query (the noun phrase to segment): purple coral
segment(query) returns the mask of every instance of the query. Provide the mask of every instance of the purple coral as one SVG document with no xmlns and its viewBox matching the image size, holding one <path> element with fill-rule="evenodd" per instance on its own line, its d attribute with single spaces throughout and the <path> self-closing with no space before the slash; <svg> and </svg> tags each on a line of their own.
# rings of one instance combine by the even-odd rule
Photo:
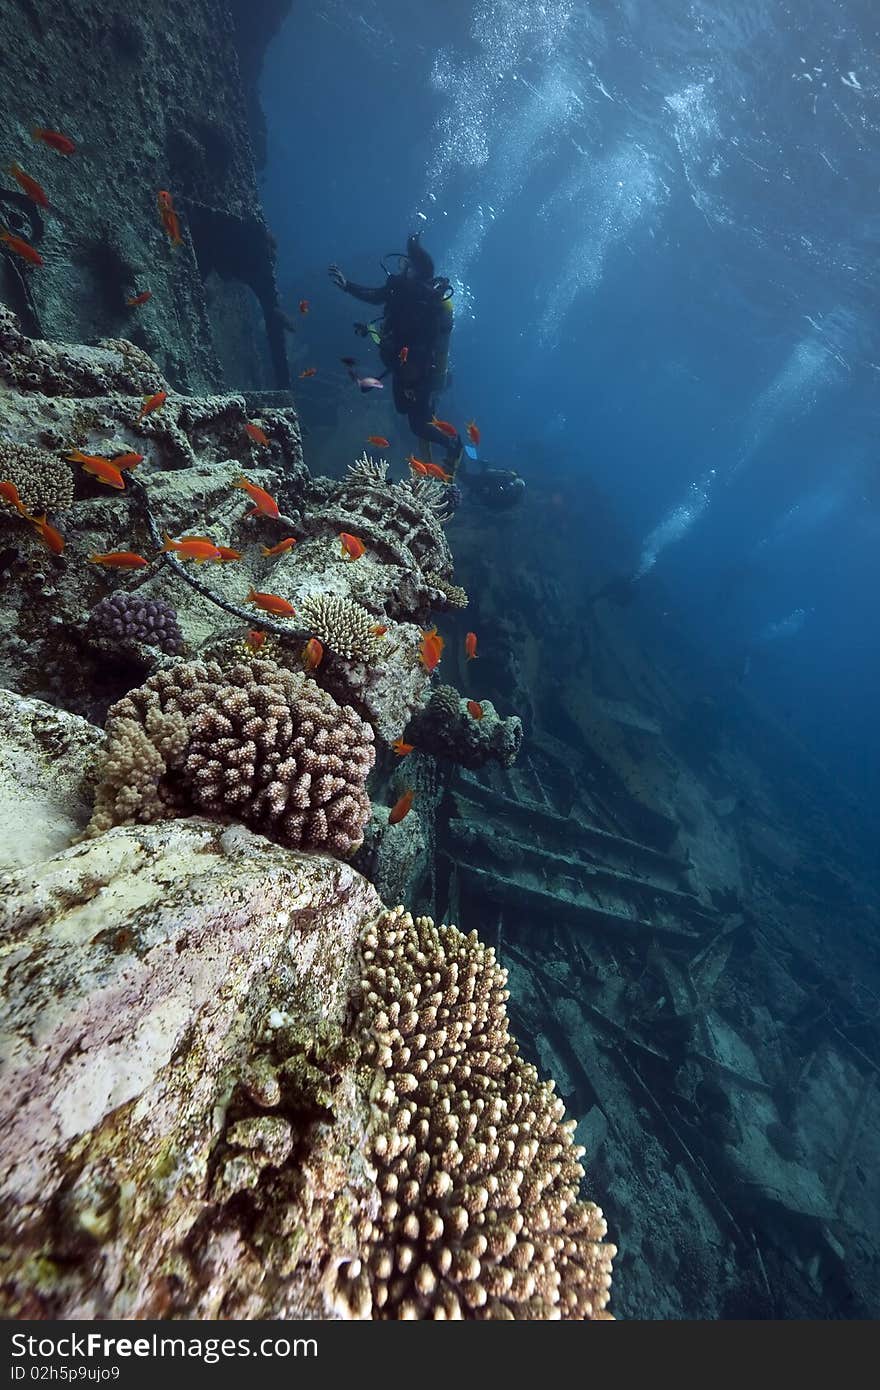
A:
<svg viewBox="0 0 880 1390">
<path fill-rule="evenodd" d="M 181 655 L 185 649 L 185 642 L 177 620 L 176 610 L 167 602 L 138 593 L 119 590 L 100 600 L 92 609 L 89 620 L 90 629 L 94 635 L 118 643 L 134 641 L 157 648 L 168 655 Z"/>
</svg>

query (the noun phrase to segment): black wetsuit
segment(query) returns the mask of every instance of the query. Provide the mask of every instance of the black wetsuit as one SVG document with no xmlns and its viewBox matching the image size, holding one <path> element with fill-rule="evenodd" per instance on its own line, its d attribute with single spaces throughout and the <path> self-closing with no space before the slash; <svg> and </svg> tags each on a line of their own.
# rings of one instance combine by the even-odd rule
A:
<svg viewBox="0 0 880 1390">
<path fill-rule="evenodd" d="M 436 400 L 446 383 L 449 338 L 452 327 L 452 311 L 448 299 L 432 280 L 419 279 L 410 274 L 389 275 L 384 285 L 375 288 L 358 285 L 346 280 L 343 287 L 347 293 L 364 302 L 384 306 L 379 349 L 383 363 L 392 376 L 394 404 L 398 413 L 407 416 L 411 430 L 417 438 L 440 446 L 452 461 L 462 453 L 460 436 L 449 437 L 429 422 L 436 413 Z M 405 363 L 400 362 L 400 352 L 405 346 L 408 350 Z"/>
</svg>

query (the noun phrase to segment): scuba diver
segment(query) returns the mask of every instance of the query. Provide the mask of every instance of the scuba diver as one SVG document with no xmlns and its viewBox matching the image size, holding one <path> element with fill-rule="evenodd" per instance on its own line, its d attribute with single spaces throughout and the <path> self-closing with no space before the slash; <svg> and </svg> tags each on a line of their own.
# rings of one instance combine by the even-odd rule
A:
<svg viewBox="0 0 880 1390">
<path fill-rule="evenodd" d="M 405 255 L 398 255 L 398 271 L 390 273 L 382 262 L 386 275 L 385 284 L 375 288 L 358 285 L 348 280 L 336 264 L 329 266 L 329 276 L 340 289 L 366 303 L 385 306 L 378 328 L 371 324 L 355 324 L 356 332 L 376 340 L 385 370 L 382 376 L 392 373 L 394 404 L 398 413 L 407 416 L 411 430 L 418 439 L 440 446 L 445 452 L 447 465 L 454 470 L 460 459 L 463 445 L 459 435 L 449 436 L 432 424 L 437 396 L 446 388 L 449 341 L 453 325 L 452 288 L 447 278 L 435 275 L 433 259 L 420 244 L 420 233 L 410 234 Z"/>
<path fill-rule="evenodd" d="M 345 292 L 366 303 L 385 306 L 381 321 L 355 324 L 355 331 L 377 343 L 385 370 L 378 381 L 391 372 L 395 410 L 406 417 L 415 438 L 440 447 L 445 453 L 445 465 L 456 479 L 449 489 L 453 511 L 463 489 L 475 500 L 493 511 L 505 510 L 519 502 L 525 494 L 525 481 L 512 470 L 492 469 L 478 459 L 475 447 L 463 444 L 459 433 L 449 436 L 430 422 L 436 417 L 436 400 L 448 384 L 449 343 L 453 325 L 452 288 L 447 277 L 435 275 L 434 260 L 421 245 L 419 232 L 408 236 L 406 254 L 397 254 L 398 268 L 393 273 L 381 262 L 387 278 L 382 286 L 370 287 L 351 283 L 335 263 L 329 267 L 330 280 Z M 477 465 L 474 471 L 466 465 L 464 455 Z"/>
</svg>

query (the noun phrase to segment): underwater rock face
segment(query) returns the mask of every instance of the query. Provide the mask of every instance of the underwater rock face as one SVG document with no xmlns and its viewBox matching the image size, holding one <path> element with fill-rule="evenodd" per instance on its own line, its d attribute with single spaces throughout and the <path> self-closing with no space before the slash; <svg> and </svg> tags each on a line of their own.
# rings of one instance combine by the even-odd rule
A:
<svg viewBox="0 0 880 1390">
<path fill-rule="evenodd" d="M 235 40 L 246 36 L 246 84 L 255 84 L 263 46 L 270 41 L 273 17 L 236 28 L 224 0 L 193 0 L 187 5 L 157 0 L 141 12 L 124 0 L 80 1 L 72 7 L 36 2 L 27 6 L 9 5 L 0 8 L 0 77 L 5 95 L 0 112 L 0 143 L 45 189 L 51 209 L 44 212 L 13 185 L 0 189 L 0 220 L 39 251 L 44 263 L 32 272 L 10 255 L 0 255 L 0 298 L 20 312 L 32 334 L 71 339 L 135 337 L 179 389 L 214 390 L 224 385 L 206 306 L 204 279 L 213 270 L 248 290 L 256 302 L 252 321 L 239 325 L 237 360 L 234 342 L 224 345 L 232 385 L 244 384 L 252 334 L 261 333 L 273 362 L 265 386 L 289 385 L 283 329 L 279 321 L 273 244 L 263 216 L 256 180 L 248 116 L 256 107 L 255 92 L 242 84 Z M 64 157 L 31 137 L 34 120 L 56 121 L 78 149 Z M 169 190 L 180 220 L 181 243 L 173 246 L 159 216 L 157 194 Z M 132 307 L 127 301 L 149 290 L 149 301 Z M 75 93 L 71 95 L 70 73 L 76 73 Z"/>
<path fill-rule="evenodd" d="M 247 1066 L 267 1030 L 300 1030 L 312 1040 L 340 1023 L 354 977 L 354 946 L 362 925 L 381 906 L 371 886 L 347 865 L 284 851 L 246 830 L 192 820 L 118 829 L 23 872 L 4 876 L 0 924 L 6 947 L 7 1012 L 2 1161 L 3 1241 L 16 1251 L 7 1263 L 4 1313 L 14 1316 L 93 1317 L 323 1315 L 309 1261 L 330 1256 L 332 1203 L 309 1231 L 276 1235 L 275 1260 L 284 1242 L 296 1246 L 300 1277 L 262 1288 L 261 1256 L 247 1245 L 230 1208 L 212 1194 L 212 1166 L 224 1156 L 226 1197 L 256 1184 L 262 1164 L 277 1162 L 291 1146 L 290 1122 L 280 1119 L 246 1133 L 229 1101 L 238 1081 L 260 1095 L 260 1065 L 250 1077 Z M 302 1167 L 309 1169 L 313 1203 L 332 1194 L 358 1171 L 357 1145 L 345 1127 L 356 1127 L 357 1101 L 350 1095 L 330 1143 L 311 1119 Z"/>
<path fill-rule="evenodd" d="M 92 796 L 91 769 L 101 738 L 100 730 L 81 718 L 0 688 L 0 871 L 16 869 L 51 856 L 84 830 L 89 818 Z"/>
</svg>

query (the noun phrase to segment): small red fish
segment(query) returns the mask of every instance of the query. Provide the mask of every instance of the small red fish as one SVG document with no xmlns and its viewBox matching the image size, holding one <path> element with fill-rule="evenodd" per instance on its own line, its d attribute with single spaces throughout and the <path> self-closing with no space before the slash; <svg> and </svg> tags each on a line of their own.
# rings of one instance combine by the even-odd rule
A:
<svg viewBox="0 0 880 1390">
<path fill-rule="evenodd" d="M 270 447 L 270 440 L 262 429 L 258 426 L 248 421 L 244 426 L 245 431 L 254 442 L 262 447 Z"/>
<path fill-rule="evenodd" d="M 126 299 L 126 306 L 130 308 L 137 307 L 146 303 L 152 296 L 152 292 L 147 290 Z"/>
<path fill-rule="evenodd" d="M 241 488 L 246 491 L 254 503 L 253 507 L 245 515 L 261 514 L 274 519 L 278 518 L 280 514 L 277 502 L 267 491 L 253 483 L 241 474 L 234 481 L 233 486 Z"/>
<path fill-rule="evenodd" d="M 274 594 L 257 592 L 252 589 L 248 593 L 246 601 L 251 602 L 268 612 L 279 616 L 288 617 L 295 615 L 295 610 L 292 604 L 287 600 Z"/>
<path fill-rule="evenodd" d="M 465 649 L 467 659 L 476 659 L 477 655 L 477 635 L 473 632 L 467 632 L 465 640 Z"/>
<path fill-rule="evenodd" d="M 409 353 L 409 346 L 402 346 L 398 355 L 400 365 L 405 365 L 407 361 Z"/>
<path fill-rule="evenodd" d="M 481 720 L 484 713 L 481 704 L 473 700 L 467 700 L 467 709 L 471 716 L 476 720 Z"/>
<path fill-rule="evenodd" d="M 217 560 L 221 558 L 219 549 L 210 538 L 187 536 L 175 541 L 166 532 L 163 537 L 164 543 L 162 548 L 163 552 L 176 552 L 182 560 L 191 559 L 198 563 L 203 563 L 209 560 Z"/>
<path fill-rule="evenodd" d="M 311 671 L 315 670 L 320 664 L 323 658 L 324 652 L 322 644 L 316 637 L 311 637 L 302 650 L 301 658 L 304 669 Z"/>
<path fill-rule="evenodd" d="M 74 141 L 62 133 L 48 128 L 36 127 L 31 132 L 33 138 L 38 140 L 52 148 L 57 152 L 64 155 L 72 155 L 77 149 Z"/>
<path fill-rule="evenodd" d="M 245 641 L 250 648 L 255 651 L 259 650 L 265 643 L 267 635 L 266 631 L 256 630 L 248 630 Z"/>
<path fill-rule="evenodd" d="M 475 422 L 472 420 L 466 424 L 466 432 L 471 443 L 475 446 L 479 446 L 481 437 L 480 431 Z"/>
<path fill-rule="evenodd" d="M 49 523 L 45 513 L 40 516 L 34 516 L 30 518 L 47 548 L 55 554 L 63 553 L 65 543 L 63 537 L 59 531 Z"/>
<path fill-rule="evenodd" d="M 438 666 L 446 642 L 435 627 L 428 631 L 422 631 L 420 645 L 419 659 L 428 672 L 432 672 Z"/>
<path fill-rule="evenodd" d="M 410 455 L 408 461 L 412 471 L 423 476 L 428 476 L 428 469 L 426 463 Z"/>
<path fill-rule="evenodd" d="M 310 307 L 308 299 L 301 299 L 298 306 L 300 314 L 304 315 L 308 314 Z"/>
<path fill-rule="evenodd" d="M 377 435 L 368 436 L 367 442 L 379 448 L 386 448 L 390 447 L 390 443 L 388 439 L 383 436 Z"/>
<path fill-rule="evenodd" d="M 10 165 L 8 173 L 17 181 L 24 192 L 29 198 L 44 209 L 49 209 L 49 203 L 47 195 L 39 183 L 24 171 L 16 161 Z"/>
<path fill-rule="evenodd" d="M 262 546 L 262 552 L 264 556 L 273 556 L 278 555 L 290 550 L 298 543 L 296 537 L 288 537 L 271 547 Z"/>
<path fill-rule="evenodd" d="M 204 536 L 187 536 L 185 540 L 202 542 L 210 546 L 214 546 L 218 553 L 216 557 L 207 556 L 208 559 L 214 559 L 219 563 L 235 561 L 242 559 L 242 552 L 226 546 L 220 545 L 214 542 L 212 538 Z"/>
<path fill-rule="evenodd" d="M 410 743 L 405 742 L 401 737 L 392 742 L 391 746 L 395 753 L 400 757 L 405 757 L 414 750 L 414 746 Z"/>
<path fill-rule="evenodd" d="M 29 520 L 33 520 L 22 503 L 16 484 L 10 481 L 2 481 L 0 484 L 0 499 L 16 508 L 20 514 Z"/>
<path fill-rule="evenodd" d="M 412 805 L 414 794 L 411 789 L 407 789 L 398 800 L 390 811 L 388 819 L 389 826 L 395 824 L 401 821 L 408 813 Z"/>
<path fill-rule="evenodd" d="M 382 637 L 386 635 L 388 631 L 388 626 L 383 624 L 376 624 L 371 629 L 372 634 L 378 637 Z"/>
<path fill-rule="evenodd" d="M 136 467 L 143 461 L 144 455 L 131 451 L 114 456 L 109 462 L 117 469 L 121 471 L 127 469 Z"/>
<path fill-rule="evenodd" d="M 366 547 L 360 538 L 350 533 L 343 532 L 338 535 L 341 543 L 341 552 L 344 559 L 346 555 L 352 560 L 355 560 L 361 557 L 365 552 Z"/>
<path fill-rule="evenodd" d="M 109 567 L 125 569 L 135 569 L 148 567 L 151 562 L 135 552 L 122 551 L 91 555 L 88 558 L 91 562 Z"/>
<path fill-rule="evenodd" d="M 146 398 L 145 396 L 138 418 L 143 418 L 161 408 L 167 400 L 167 392 L 163 391 L 159 391 Z"/>
<path fill-rule="evenodd" d="M 26 240 L 11 233 L 3 227 L 0 231 L 0 241 L 7 245 L 9 250 L 30 264 L 36 266 L 41 266 L 45 263 L 39 252 Z"/>
<path fill-rule="evenodd" d="M 438 419 L 435 414 L 431 419 L 430 423 L 434 428 L 439 430 L 445 435 L 451 438 L 457 437 L 458 433 L 457 429 L 450 422 Z"/>
<path fill-rule="evenodd" d="M 163 226 L 173 245 L 178 245 L 182 242 L 178 217 L 174 205 L 172 195 L 166 190 L 159 190 L 157 198 L 158 205 Z"/>
<path fill-rule="evenodd" d="M 304 379 L 312 377 L 316 375 L 317 371 L 317 367 L 310 367 L 303 370 L 299 375 L 300 379 Z"/>
<path fill-rule="evenodd" d="M 125 481 L 119 468 L 104 456 L 89 455 L 77 449 L 68 452 L 67 457 L 70 461 L 78 463 L 82 466 L 83 470 L 96 478 L 96 480 L 116 489 L 125 490 Z"/>
</svg>

